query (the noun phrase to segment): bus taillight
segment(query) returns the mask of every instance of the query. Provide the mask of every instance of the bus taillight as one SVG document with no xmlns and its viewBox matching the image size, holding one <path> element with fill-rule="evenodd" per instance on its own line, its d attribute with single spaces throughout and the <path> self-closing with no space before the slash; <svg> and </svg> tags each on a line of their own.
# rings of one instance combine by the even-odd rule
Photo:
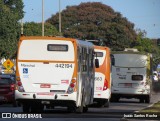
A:
<svg viewBox="0 0 160 121">
<path fill-rule="evenodd" d="M 76 83 L 76 79 L 73 78 L 71 81 L 70 85 L 67 91 L 67 93 L 71 94 L 71 93 L 75 92 L 73 91 L 77 89 L 75 89 Z"/>
<path fill-rule="evenodd" d="M 17 81 L 17 85 L 19 86 L 23 86 L 22 85 L 21 81 Z"/>
<path fill-rule="evenodd" d="M 73 83 L 71 83 L 70 86 L 72 88 L 74 88 L 75 84 Z"/>
<path fill-rule="evenodd" d="M 16 85 L 15 89 L 19 91 L 20 92 L 25 92 L 24 88 L 21 81 L 20 77 L 18 77 L 16 78 L 17 82 L 16 80 Z"/>
<path fill-rule="evenodd" d="M 107 90 L 108 86 L 108 83 L 106 79 L 105 79 L 104 83 L 103 90 Z"/>
</svg>

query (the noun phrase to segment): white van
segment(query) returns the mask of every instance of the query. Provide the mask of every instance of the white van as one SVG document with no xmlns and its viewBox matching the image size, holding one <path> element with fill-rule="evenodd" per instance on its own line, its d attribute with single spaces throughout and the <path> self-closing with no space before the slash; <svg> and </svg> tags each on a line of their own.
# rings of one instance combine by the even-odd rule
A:
<svg viewBox="0 0 160 121">
<path fill-rule="evenodd" d="M 88 105 L 93 103 L 94 89 L 94 79 L 95 75 L 94 68 L 94 47 L 92 43 L 87 42 L 79 40 L 69 38 L 49 37 L 24 37 L 24 36 L 20 38 L 18 50 L 16 74 L 17 83 L 15 92 L 15 96 L 16 100 L 22 103 L 23 112 L 32 112 L 43 111 L 44 106 L 48 107 L 61 106 L 68 107 L 68 110 L 71 111 L 83 112 L 88 110 Z"/>
<path fill-rule="evenodd" d="M 111 100 L 114 101 L 119 101 L 119 100 L 121 97 L 126 98 L 136 98 L 140 99 L 140 102 L 144 102 L 148 103 L 150 102 L 151 92 L 151 55 L 138 52 L 138 50 L 133 49 L 126 49 L 125 51 L 121 52 L 113 52 L 113 53 L 115 60 L 115 64 L 116 65 L 112 66 L 112 89 Z"/>
</svg>

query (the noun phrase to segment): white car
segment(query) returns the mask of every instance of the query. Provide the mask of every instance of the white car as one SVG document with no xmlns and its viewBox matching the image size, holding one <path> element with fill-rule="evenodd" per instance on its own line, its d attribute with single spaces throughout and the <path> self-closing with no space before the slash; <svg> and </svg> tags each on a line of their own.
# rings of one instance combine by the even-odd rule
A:
<svg viewBox="0 0 160 121">
<path fill-rule="evenodd" d="M 153 80 L 154 82 L 158 82 L 158 75 L 157 71 L 154 71 L 153 74 Z"/>
</svg>

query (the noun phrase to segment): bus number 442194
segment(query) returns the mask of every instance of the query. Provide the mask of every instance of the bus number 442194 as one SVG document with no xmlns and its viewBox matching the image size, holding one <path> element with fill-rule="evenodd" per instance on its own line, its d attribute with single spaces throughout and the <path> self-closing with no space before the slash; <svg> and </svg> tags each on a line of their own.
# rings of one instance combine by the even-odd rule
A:
<svg viewBox="0 0 160 121">
<path fill-rule="evenodd" d="M 72 64 L 56 64 L 55 67 L 58 68 L 72 68 Z"/>
</svg>

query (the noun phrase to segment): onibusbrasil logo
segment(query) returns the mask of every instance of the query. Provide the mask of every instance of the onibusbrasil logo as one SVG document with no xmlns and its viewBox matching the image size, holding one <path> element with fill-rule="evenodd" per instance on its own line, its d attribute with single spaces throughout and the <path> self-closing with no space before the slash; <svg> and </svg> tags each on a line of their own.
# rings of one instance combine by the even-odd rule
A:
<svg viewBox="0 0 160 121">
<path fill-rule="evenodd" d="M 36 118 L 42 118 L 42 115 L 40 114 L 28 114 L 14 113 L 2 113 L 2 118 L 8 118 L 6 119 L 15 118 L 33 118 L 31 119 Z"/>
</svg>

